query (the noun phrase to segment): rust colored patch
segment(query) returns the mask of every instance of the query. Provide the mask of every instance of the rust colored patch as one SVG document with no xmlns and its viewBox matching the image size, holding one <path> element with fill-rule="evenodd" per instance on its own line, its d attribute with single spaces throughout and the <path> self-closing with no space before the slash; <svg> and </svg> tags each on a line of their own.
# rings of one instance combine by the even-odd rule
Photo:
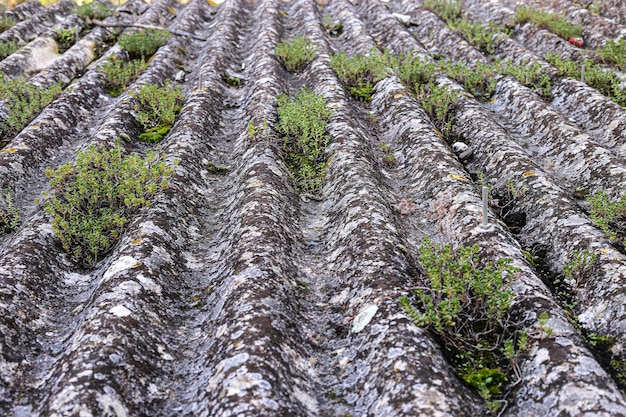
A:
<svg viewBox="0 0 626 417">
<path fill-rule="evenodd" d="M 9 148 L 1 150 L 0 153 L 4 154 L 13 153 L 14 153 L 18 151 L 18 149 L 14 147 Z"/>
<path fill-rule="evenodd" d="M 526 171 L 528 172 L 524 172 L 522 175 L 523 178 L 527 178 L 533 176 L 535 176 L 535 172 L 533 171 Z"/>
</svg>

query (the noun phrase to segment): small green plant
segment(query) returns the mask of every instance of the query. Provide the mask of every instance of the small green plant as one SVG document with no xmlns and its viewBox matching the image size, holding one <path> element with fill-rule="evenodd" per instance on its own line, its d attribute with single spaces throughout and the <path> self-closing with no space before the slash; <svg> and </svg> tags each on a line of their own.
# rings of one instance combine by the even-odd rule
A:
<svg viewBox="0 0 626 417">
<path fill-rule="evenodd" d="M 169 79 L 164 87 L 159 87 L 155 85 L 145 85 L 140 87 L 137 92 L 130 93 L 137 101 L 135 108 L 137 112 L 137 120 L 143 131 L 139 137 L 143 142 L 154 143 L 159 142 L 172 127 L 176 119 L 178 113 L 182 107 L 184 96 L 179 86 L 172 87 Z"/>
<path fill-rule="evenodd" d="M 314 193 L 320 190 L 325 169 L 325 150 L 330 140 L 327 130 L 327 123 L 333 113 L 325 104 L 323 97 L 315 94 L 309 88 L 302 88 L 294 98 L 281 94 L 277 98 L 279 120 L 276 126 L 276 130 L 283 139 L 284 160 L 296 182 L 296 187 L 298 191 Z"/>
<path fill-rule="evenodd" d="M 55 29 L 55 37 L 57 41 L 60 44 L 58 48 L 62 51 L 69 49 L 76 42 L 77 38 L 77 33 L 76 29 L 70 28 L 66 29 Z"/>
<path fill-rule="evenodd" d="M 511 260 L 503 258 L 494 262 L 482 263 L 479 258 L 480 248 L 476 245 L 455 250 L 449 245 L 442 246 L 427 239 L 419 249 L 419 264 L 426 281 L 415 289 L 413 297 L 401 297 L 400 303 L 410 317 L 417 325 L 428 328 L 440 337 L 459 374 L 466 384 L 477 389 L 486 401 L 504 393 L 505 384 L 514 376 L 519 380 L 518 358 L 527 349 L 528 337 L 526 333 L 515 330 L 510 310 L 515 295 L 508 287 L 518 270 L 511 265 Z"/>
<path fill-rule="evenodd" d="M 74 163 L 68 162 L 55 170 L 50 168 L 46 169 L 46 175 L 50 180 L 52 194 L 44 194 L 41 201 L 47 214 L 52 218 L 52 226 L 64 249 L 77 262 L 88 267 L 94 267 L 112 247 L 125 229 L 131 218 L 140 208 L 151 205 L 151 198 L 161 189 L 167 188 L 173 168 L 166 166 L 163 161 L 166 157 L 159 157 L 153 150 L 148 150 L 144 158 L 134 153 L 125 156 L 119 140 L 117 145 L 110 149 L 91 147 L 85 151 L 78 153 Z"/>
<path fill-rule="evenodd" d="M 7 15 L 3 15 L 5 16 L 0 17 L 0 33 L 1 33 L 13 27 L 18 22 L 12 17 Z"/>
<path fill-rule="evenodd" d="M 594 270 L 594 266 L 597 260 L 597 256 L 586 250 L 581 252 L 577 251 L 573 252 L 571 260 L 564 265 L 564 271 L 566 282 L 571 288 L 576 288 L 585 280 L 586 280 L 592 276 Z"/>
<path fill-rule="evenodd" d="M 368 55 L 358 55 L 350 56 L 342 51 L 340 53 L 332 55 L 330 59 L 330 65 L 336 73 L 338 77 L 345 85 L 352 96 L 357 100 L 366 102 L 371 101 L 374 85 L 379 81 L 389 75 L 389 69 L 388 65 L 392 56 L 386 53 L 384 55 L 373 49 Z"/>
<path fill-rule="evenodd" d="M 118 42 L 121 47 L 128 52 L 129 56 L 134 59 L 143 58 L 147 58 L 153 55 L 157 50 L 166 43 L 170 36 L 170 31 L 163 29 L 151 29 L 125 33 L 119 38 Z"/>
<path fill-rule="evenodd" d="M 397 71 L 398 77 L 412 92 L 418 92 L 421 85 L 428 84 L 441 69 L 437 64 L 422 57 L 409 54 L 407 55 L 399 55 L 396 60 L 397 64 Z"/>
<path fill-rule="evenodd" d="M 459 20 L 461 16 L 461 5 L 459 1 L 453 0 L 426 0 L 423 7 L 431 11 L 439 16 L 445 23 L 451 22 L 455 22 Z"/>
<path fill-rule="evenodd" d="M 379 148 L 383 151 L 384 155 L 382 159 L 383 162 L 390 167 L 394 167 L 395 166 L 397 161 L 395 156 L 392 151 L 391 153 L 391 147 L 384 141 L 380 143 Z"/>
<path fill-rule="evenodd" d="M 540 28 L 548 30 L 565 39 L 580 37 L 582 33 L 582 26 L 572 24 L 559 15 L 538 10 L 534 8 L 521 7 L 518 8 L 513 20 L 515 24 L 522 24 L 527 22 L 531 22 Z"/>
<path fill-rule="evenodd" d="M 16 229 L 21 223 L 18 209 L 14 205 L 11 192 L 7 190 L 3 196 L 0 195 L 0 235 L 6 234 L 11 232 Z"/>
<path fill-rule="evenodd" d="M 243 78 L 232 76 L 224 76 L 223 79 L 226 84 L 232 87 L 239 87 L 243 86 L 244 82 Z"/>
<path fill-rule="evenodd" d="M 501 30 L 495 23 L 484 24 L 481 22 L 475 23 L 469 22 L 464 15 L 461 19 L 454 23 L 453 29 L 465 37 L 469 43 L 479 49 L 482 53 L 491 55 L 495 53 L 497 45 L 497 37 L 494 35 Z"/>
<path fill-rule="evenodd" d="M 464 85 L 467 90 L 479 100 L 486 101 L 494 94 L 497 79 L 496 76 L 500 71 L 500 67 L 499 63 L 489 64 L 484 64 L 478 61 L 472 69 L 463 63 L 454 63 L 443 61 L 440 65 L 447 75 Z"/>
<path fill-rule="evenodd" d="M 599 227 L 607 236 L 612 241 L 623 251 L 626 247 L 626 193 L 621 195 L 620 199 L 614 202 L 610 200 L 610 196 L 605 191 L 598 191 L 586 199 L 590 204 L 590 216 L 595 226 Z"/>
<path fill-rule="evenodd" d="M 291 40 L 286 40 L 281 42 L 276 46 L 275 55 L 277 58 L 285 67 L 289 72 L 294 73 L 301 71 L 312 61 L 318 48 L 307 38 L 302 36 L 298 36 Z"/>
<path fill-rule="evenodd" d="M 622 71 L 626 70 L 626 39 L 622 38 L 622 39 L 615 40 L 607 42 L 603 47 L 598 49 L 598 53 L 604 60 L 612 63 L 616 65 Z"/>
<path fill-rule="evenodd" d="M 6 119 L 0 121 L 0 138 L 8 139 L 20 131 L 46 106 L 62 91 L 60 84 L 55 85 L 46 89 L 35 86 L 20 78 L 9 80 L 4 79 L 0 84 L 0 100 L 4 100 L 4 109 L 7 115 Z"/>
<path fill-rule="evenodd" d="M 249 140 L 262 139 L 269 140 L 269 134 L 270 132 L 268 122 L 265 118 L 260 126 L 256 126 L 252 120 L 248 121 L 247 130 Z"/>
<path fill-rule="evenodd" d="M 331 13 L 329 12 L 325 12 L 322 18 L 322 26 L 327 33 L 334 37 L 340 36 L 343 30 L 343 26 L 340 22 L 335 22 Z"/>
<path fill-rule="evenodd" d="M 109 95 L 113 97 L 117 97 L 125 91 L 127 86 L 131 84 L 138 76 L 140 72 L 144 70 L 146 65 L 144 58 L 134 59 L 127 62 L 116 54 L 100 67 L 106 76 L 107 83 L 105 88 Z"/>
<path fill-rule="evenodd" d="M 438 85 L 432 81 L 427 84 L 419 86 L 419 90 L 417 93 L 421 106 L 426 112 L 439 130 L 445 135 L 449 134 L 452 130 L 453 126 L 452 118 L 454 110 L 460 98 L 460 92 L 447 85 Z"/>
<path fill-rule="evenodd" d="M 501 73 L 510 75 L 514 77 L 521 83 L 547 99 L 551 99 L 551 94 L 552 84 L 549 75 L 539 62 L 535 62 L 530 64 L 523 62 L 519 65 L 515 64 L 510 61 L 505 61 L 501 67 Z"/>
<path fill-rule="evenodd" d="M 104 19 L 111 14 L 111 10 L 104 4 L 98 1 L 92 1 L 87 3 L 84 3 L 76 8 L 76 14 L 84 20 L 89 21 L 93 19 L 101 20 Z"/>
<path fill-rule="evenodd" d="M 19 45 L 17 41 L 6 41 L 4 42 L 0 42 L 0 60 L 1 60 L 12 54 L 18 50 L 19 49 Z"/>
<path fill-rule="evenodd" d="M 600 67 L 594 60 L 585 60 L 581 63 L 571 60 L 563 59 L 557 53 L 547 53 L 545 57 L 547 61 L 556 67 L 560 76 L 570 77 L 583 80 L 583 67 L 584 69 L 584 81 L 589 85 L 608 97 L 621 106 L 626 107 L 626 90 L 621 86 L 622 81 L 614 72 Z"/>
</svg>

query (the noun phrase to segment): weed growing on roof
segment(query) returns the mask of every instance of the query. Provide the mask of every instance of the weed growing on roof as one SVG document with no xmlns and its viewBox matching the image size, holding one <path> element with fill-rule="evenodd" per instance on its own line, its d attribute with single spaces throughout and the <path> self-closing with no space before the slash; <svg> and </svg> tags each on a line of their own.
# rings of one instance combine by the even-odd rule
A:
<svg viewBox="0 0 626 417">
<path fill-rule="evenodd" d="M 367 55 L 358 55 L 350 56 L 343 51 L 337 54 L 333 54 L 330 59 L 330 65 L 334 70 L 338 77 L 347 88 L 350 94 L 357 100 L 366 102 L 371 101 L 374 85 L 389 74 L 389 60 L 392 56 L 387 53 L 381 55 L 377 50 L 373 50 Z"/>
<path fill-rule="evenodd" d="M 340 22 L 335 22 L 331 13 L 327 12 L 323 14 L 322 22 L 322 26 L 327 33 L 334 37 L 337 37 L 341 35 L 343 31 L 343 26 Z"/>
<path fill-rule="evenodd" d="M 531 22 L 540 28 L 548 30 L 554 33 L 562 38 L 567 40 L 571 37 L 580 37 L 582 33 L 582 27 L 569 22 L 563 17 L 553 13 L 544 12 L 533 8 L 519 7 L 512 21 L 516 24 L 523 24 L 529 22 Z"/>
<path fill-rule="evenodd" d="M 470 386 L 476 388 L 484 399 L 488 401 L 503 394 L 510 379 L 520 379 L 518 361 L 522 353 L 527 350 L 528 336 L 525 332 L 517 331 L 510 310 L 515 294 L 508 288 L 518 269 L 512 266 L 510 259 L 502 258 L 493 263 L 480 262 L 478 245 L 454 249 L 449 245 L 442 246 L 427 239 L 419 249 L 419 264 L 426 281 L 418 286 L 411 297 L 401 297 L 400 303 L 410 317 L 417 325 L 428 328 L 438 335 L 462 379 Z M 489 404 L 493 412 L 497 411 L 498 407 L 495 402 Z"/>
<path fill-rule="evenodd" d="M 268 122 L 265 118 L 260 126 L 256 126 L 252 120 L 249 121 L 247 127 L 248 138 L 251 140 L 260 139 L 269 140 L 270 138 L 269 136 L 270 132 Z"/>
<path fill-rule="evenodd" d="M 458 21 L 461 17 L 461 5 L 459 1 L 453 0 L 426 0 L 423 7 L 431 11 L 436 14 L 445 22 L 454 22 Z"/>
<path fill-rule="evenodd" d="M 472 23 L 467 18 L 461 14 L 461 3 L 455 0 L 427 0 L 424 5 L 425 8 L 431 10 L 441 18 L 449 28 L 464 37 L 469 43 L 477 48 L 482 52 L 486 54 L 491 54 L 495 53 L 499 37 L 495 36 L 498 32 L 503 32 L 501 28 L 496 24 L 492 22 L 485 24 L 481 22 Z"/>
<path fill-rule="evenodd" d="M 286 40 L 281 42 L 276 46 L 275 53 L 276 58 L 282 63 L 289 72 L 294 73 L 301 71 L 312 61 L 318 48 L 307 38 L 302 36 L 298 36 L 291 40 Z"/>
<path fill-rule="evenodd" d="M 590 86 L 594 88 L 620 105 L 626 108 L 626 91 L 621 85 L 621 81 L 617 75 L 613 72 L 602 68 L 592 60 L 586 60 L 581 63 L 572 60 L 564 59 L 556 53 L 548 53 L 545 57 L 549 63 L 555 66 L 560 76 L 575 78 L 579 80 L 582 78 L 581 66 L 584 66 L 584 81 Z"/>
<path fill-rule="evenodd" d="M 13 27 L 17 22 L 14 18 L 10 16 L 5 15 L 1 17 L 0 18 L 0 33 L 5 31 Z"/>
<path fill-rule="evenodd" d="M 513 76 L 521 83 L 547 99 L 551 99 L 551 92 L 552 86 L 550 77 L 544 67 L 538 62 L 530 64 L 523 62 L 519 65 L 515 64 L 510 61 L 507 61 L 502 64 L 500 71 L 501 73 Z"/>
<path fill-rule="evenodd" d="M 130 93 L 136 100 L 135 111 L 137 111 L 137 120 L 143 131 L 139 137 L 141 141 L 152 143 L 159 142 L 172 127 L 176 119 L 178 113 L 182 107 L 184 96 L 179 86 L 172 87 L 169 79 L 164 87 L 159 87 L 155 85 L 145 85 L 140 87 L 137 92 Z"/>
<path fill-rule="evenodd" d="M 17 51 L 19 49 L 19 45 L 17 41 L 7 41 L 3 42 L 0 42 L 0 60 L 3 59 Z"/>
<path fill-rule="evenodd" d="M 409 54 L 410 55 L 399 55 L 396 61 L 398 63 L 397 70 L 398 77 L 411 91 L 415 92 L 419 90 L 419 86 L 430 82 L 441 69 L 439 65 L 422 57 Z"/>
<path fill-rule="evenodd" d="M 614 64 L 622 71 L 626 70 L 626 39 L 622 39 L 614 40 L 607 42 L 603 47 L 598 49 L 597 51 L 601 57 L 605 60 Z"/>
<path fill-rule="evenodd" d="M 126 32 L 119 38 L 118 42 L 121 47 L 128 52 L 129 56 L 134 59 L 150 57 L 162 46 L 166 43 L 170 36 L 170 31 L 163 29 L 152 29 L 148 30 L 143 30 L 132 32 Z"/>
<path fill-rule="evenodd" d="M 104 73 L 106 77 L 106 86 L 105 88 L 108 94 L 113 97 L 117 97 L 125 91 L 127 86 L 131 84 L 136 79 L 140 72 L 144 70 L 146 65 L 143 57 L 138 59 L 131 60 L 128 62 L 118 56 L 112 55 L 100 68 Z"/>
<path fill-rule="evenodd" d="M 330 140 L 327 130 L 327 123 L 333 113 L 326 105 L 323 97 L 315 94 L 309 88 L 302 88 L 294 98 L 281 94 L 277 98 L 279 120 L 276 126 L 276 130 L 283 139 L 283 153 L 285 162 L 295 180 L 297 191 L 313 193 L 318 192 L 321 186 L 325 168 L 325 150 Z"/>
<path fill-rule="evenodd" d="M 26 125 L 30 121 L 62 91 L 60 83 L 46 89 L 34 86 L 20 77 L 12 80 L 5 80 L 0 83 L 0 100 L 4 101 L 4 109 L 6 113 L 6 118 L 0 120 L 0 137 L 7 139 L 21 131 Z"/>
<path fill-rule="evenodd" d="M 586 199 L 590 204 L 590 216 L 595 226 L 601 229 L 607 236 L 612 241 L 623 251 L 626 247 L 626 193 L 622 194 L 618 201 L 611 201 L 609 194 L 603 191 L 598 191 Z"/>
<path fill-rule="evenodd" d="M 75 13 L 81 18 L 86 21 L 89 21 L 93 19 L 101 20 L 104 19 L 111 14 L 111 10 L 104 4 L 100 2 L 96 1 L 92 1 L 88 3 L 84 3 L 76 8 Z"/>
<path fill-rule="evenodd" d="M 76 42 L 77 38 L 77 34 L 75 29 L 70 28 L 66 29 L 55 29 L 55 38 L 60 45 L 60 50 L 66 50 L 70 48 Z"/>
<path fill-rule="evenodd" d="M 16 229 L 21 223 L 18 209 L 14 205 L 11 192 L 7 190 L 4 195 L 0 195 L 0 235 L 6 234 L 11 232 Z"/>
<path fill-rule="evenodd" d="M 421 106 L 435 123 L 436 127 L 445 135 L 449 134 L 453 127 L 452 117 L 455 108 L 461 96 L 461 93 L 447 85 L 438 85 L 434 82 L 429 82 L 428 84 L 420 85 L 416 95 L 420 101 Z"/>
<path fill-rule="evenodd" d="M 597 260 L 597 256 L 586 250 L 581 252 L 577 251 L 573 252 L 572 257 L 564 266 L 564 273 L 567 284 L 573 288 L 577 288 L 583 281 L 588 279 L 593 273 L 593 268 Z"/>
<path fill-rule="evenodd" d="M 379 146 L 379 150 L 383 151 L 384 155 L 382 159 L 383 162 L 390 167 L 394 167 L 396 164 L 396 158 L 393 152 L 391 152 L 391 148 L 389 144 L 388 144 L 384 141 L 382 141 Z"/>
<path fill-rule="evenodd" d="M 500 66 L 498 63 L 492 64 L 484 64 L 476 61 L 476 65 L 472 69 L 463 63 L 455 63 L 444 61 L 440 65 L 447 75 L 463 85 L 473 96 L 480 100 L 486 101 L 494 94 L 497 79 L 496 76 L 500 71 Z"/>
<path fill-rule="evenodd" d="M 48 167 L 46 171 L 53 193 L 43 195 L 42 203 L 46 212 L 52 219 L 52 226 L 56 236 L 60 239 L 64 249 L 77 262 L 87 267 L 94 267 L 113 246 L 128 224 L 132 215 L 142 207 L 149 206 L 154 195 L 161 189 L 167 188 L 173 168 L 166 166 L 163 161 L 166 157 L 159 157 L 154 151 L 148 150 L 144 158 L 135 153 L 125 156 L 119 140 L 114 148 L 109 149 L 92 147 L 78 154 L 74 163 L 68 162 L 55 170 Z"/>
</svg>

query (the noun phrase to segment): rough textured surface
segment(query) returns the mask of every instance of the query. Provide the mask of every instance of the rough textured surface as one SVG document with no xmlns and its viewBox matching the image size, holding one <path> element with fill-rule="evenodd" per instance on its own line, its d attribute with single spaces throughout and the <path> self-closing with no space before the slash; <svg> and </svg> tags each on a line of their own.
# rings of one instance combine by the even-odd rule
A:
<svg viewBox="0 0 626 417">
<path fill-rule="evenodd" d="M 0 35 L 0 41 L 16 40 L 24 46 L 0 62 L 0 72 L 10 78 L 22 76 L 39 87 L 60 83 L 65 90 L 17 135 L 0 139 L 0 190 L 12 190 L 23 223 L 15 232 L 0 237 L 0 415 L 17 416 L 489 416 L 487 403 L 458 377 L 434 334 L 412 323 L 397 302 L 423 278 L 416 264 L 418 246 L 427 238 L 457 246 L 478 243 L 485 261 L 508 257 L 520 271 L 513 282 L 515 316 L 531 335 L 544 325 L 553 329 L 549 336 L 533 337 L 502 416 L 626 416 L 626 399 L 606 362 L 587 342 L 588 334 L 616 338 L 609 356 L 617 362 L 626 360 L 626 258 L 590 220 L 587 205 L 576 192 L 604 190 L 617 198 L 626 187 L 626 110 L 579 80 L 561 79 L 543 58 L 551 49 L 576 61 L 594 56 L 598 46 L 625 33 L 623 6 L 601 7 L 599 15 L 566 0 L 540 2 L 547 11 L 563 11 L 568 20 L 582 25 L 587 49 L 577 48 L 549 32 L 525 25 L 499 43 L 495 56 L 484 56 L 418 1 L 338 0 L 227 0 L 223 3 L 129 0 L 104 23 L 156 25 L 196 36 L 174 36 L 150 58 L 147 68 L 118 98 L 107 96 L 101 64 L 125 53 L 115 42 L 122 29 L 93 27 L 70 49 L 58 54 L 53 29 L 85 26 L 67 0 L 47 8 L 32 0 L 6 12 L 20 22 Z M 60 165 L 91 145 L 112 145 L 120 136 L 126 151 L 146 152 L 148 145 L 139 141 L 133 92 L 145 84 L 165 85 L 166 79 L 181 87 L 186 99 L 174 126 L 156 150 L 178 164 L 168 187 L 134 217 L 112 251 L 91 270 L 83 270 L 64 253 L 48 217 L 34 200 L 49 189 L 43 170 Z M 485 104 L 466 94 L 454 109 L 455 127 L 447 138 L 438 131 L 414 95 L 391 73 L 376 85 L 371 103 L 355 102 L 328 63 L 333 52 L 368 53 L 374 48 L 475 65 L 498 58 L 544 65 L 553 78 L 552 101 L 547 101 L 511 77 L 498 77 L 495 96 Z M 301 86 L 311 87 L 331 109 L 325 174 L 320 195 L 298 194 L 282 157 L 281 140 L 272 127 L 277 123 L 276 96 L 296 93 Z M 573 252 L 586 250 L 599 256 L 592 279 L 570 286 L 572 309 L 545 273 L 560 277 Z M 298 35 L 307 36 L 317 47 L 315 58 L 302 72 L 290 75 L 273 55 L 277 43 Z M 461 11 L 472 21 L 505 23 L 521 5 L 536 7 L 535 2 L 465 0 Z M 482 210 L 479 172 L 495 194 L 505 192 L 507 179 L 525 190 L 508 214 L 492 207 L 488 232 L 480 228 Z M 472 157 L 460 160 L 449 145 L 458 139 L 473 149 Z M 343 27 L 336 37 L 321 25 L 327 12 Z M 397 158 L 394 166 L 383 163 L 380 144 L 384 141 Z M 248 122 L 269 126 L 263 137 L 249 137 Z M 531 249 L 541 248 L 545 269 L 528 261 Z M 225 78 L 240 77 L 243 86 L 228 86 Z M 399 208 L 402 200 L 415 203 L 410 213 Z M 521 220 L 516 228 L 504 224 L 512 215 Z M 442 74 L 436 81 L 463 88 Z M 548 323 L 539 323 L 542 312 L 549 315 Z M 32 59 L 45 50 L 49 59 Z"/>
</svg>

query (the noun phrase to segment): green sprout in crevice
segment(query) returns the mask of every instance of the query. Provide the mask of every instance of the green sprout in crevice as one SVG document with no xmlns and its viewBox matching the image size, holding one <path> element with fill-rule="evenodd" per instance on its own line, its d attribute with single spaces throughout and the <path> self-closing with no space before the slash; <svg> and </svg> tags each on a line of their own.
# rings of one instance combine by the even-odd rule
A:
<svg viewBox="0 0 626 417">
<path fill-rule="evenodd" d="M 623 88 L 622 81 L 615 72 L 601 67 L 594 60 L 584 60 L 582 63 L 568 59 L 564 59 L 556 53 L 552 52 L 546 54 L 545 59 L 557 69 L 559 75 L 565 77 L 571 77 L 579 80 L 583 80 L 583 70 L 584 72 L 584 82 L 615 102 L 623 107 L 626 107 L 626 89 Z"/>
<path fill-rule="evenodd" d="M 289 72 L 294 73 L 302 71 L 313 59 L 318 48 L 307 38 L 302 36 L 298 36 L 291 40 L 285 40 L 281 42 L 276 46 L 275 53 L 276 58 L 282 63 Z"/>
<path fill-rule="evenodd" d="M 461 3 L 456 0 L 427 0 L 424 4 L 424 8 L 430 10 L 441 18 L 451 30 L 463 36 L 469 43 L 477 48 L 482 52 L 486 54 L 494 54 L 498 44 L 507 31 L 496 24 L 492 22 L 487 23 L 477 22 L 470 22 L 461 12 Z"/>
<path fill-rule="evenodd" d="M 15 52 L 19 49 L 20 45 L 17 41 L 3 41 L 5 42 L 0 42 L 0 60 L 1 60 L 7 57 Z"/>
<path fill-rule="evenodd" d="M 5 15 L 1 17 L 0 18 L 0 33 L 1 33 L 11 28 L 17 24 L 17 20 L 10 16 L 6 15 Z"/>
<path fill-rule="evenodd" d="M 52 226 L 64 249 L 74 260 L 83 266 L 93 267 L 110 251 L 127 226 L 132 216 L 141 208 L 150 205 L 152 199 L 158 191 L 167 187 L 173 168 L 164 163 L 165 156 L 158 156 L 153 150 L 148 150 L 144 158 L 134 153 L 125 156 L 119 140 L 117 145 L 111 149 L 91 147 L 84 151 L 78 153 L 75 162 L 68 162 L 55 170 L 50 168 L 46 169 L 46 175 L 50 180 L 51 194 L 44 194 L 40 202 L 52 220 Z"/>
<path fill-rule="evenodd" d="M 88 24 L 90 24 L 93 19 L 100 20 L 104 19 L 111 14 L 112 11 L 104 4 L 95 0 L 76 7 L 75 13 Z"/>
<path fill-rule="evenodd" d="M 105 89 L 111 97 L 117 97 L 122 94 L 133 81 L 138 77 L 139 73 L 145 69 L 146 65 L 144 58 L 134 59 L 128 61 L 116 55 L 112 55 L 100 68 L 106 77 L 106 85 Z"/>
<path fill-rule="evenodd" d="M 10 191 L 6 191 L 3 196 L 0 193 L 0 236 L 11 232 L 15 230 L 21 223 L 19 212 L 13 201 L 12 195 Z"/>
<path fill-rule="evenodd" d="M 626 193 L 622 194 L 620 198 L 616 201 L 612 201 L 608 193 L 601 190 L 586 198 L 590 205 L 590 216 L 594 225 L 602 230 L 605 234 L 622 252 L 626 252 Z"/>
<path fill-rule="evenodd" d="M 351 56 L 342 51 L 337 54 L 333 54 L 330 59 L 330 65 L 336 73 L 338 77 L 346 87 L 353 98 L 359 101 L 367 102 L 371 100 L 374 86 L 376 83 L 389 75 L 390 71 L 392 55 L 388 53 L 382 54 L 376 50 L 372 50 L 368 55 L 355 55 Z"/>
<path fill-rule="evenodd" d="M 509 286 L 518 270 L 512 266 L 510 259 L 502 258 L 494 262 L 481 262 L 478 245 L 454 249 L 449 245 L 444 246 L 427 239 L 419 249 L 419 264 L 424 276 L 424 282 L 409 296 L 402 297 L 399 302 L 416 325 L 430 329 L 440 338 L 447 354 L 460 376 L 467 385 L 476 389 L 488 403 L 490 409 L 495 415 L 506 398 L 507 388 L 520 379 L 519 361 L 528 348 L 529 334 L 516 328 L 520 325 L 513 319 L 511 309 L 515 295 Z"/>
<path fill-rule="evenodd" d="M 4 109 L 6 116 L 0 117 L 0 145 L 3 145 L 3 139 L 9 139 L 19 132 L 55 98 L 61 93 L 62 89 L 60 84 L 54 85 L 48 88 L 43 88 L 35 86 L 29 83 L 22 77 L 10 80 L 4 79 L 0 84 L 0 100 L 4 101 Z"/>
<path fill-rule="evenodd" d="M 156 143 L 162 140 L 172 127 L 180 110 L 181 110 L 184 96 L 179 86 L 172 87 L 169 79 L 164 87 L 159 87 L 155 85 L 145 85 L 140 87 L 137 92 L 130 93 L 136 100 L 135 110 L 137 113 L 137 121 L 142 130 L 139 139 L 145 142 L 152 143 Z"/>
<path fill-rule="evenodd" d="M 327 132 L 327 123 L 333 113 L 326 105 L 323 97 L 315 94 L 309 88 L 302 88 L 294 98 L 281 94 L 277 98 L 279 120 L 275 127 L 277 132 L 283 139 L 283 158 L 296 183 L 296 189 L 301 192 L 316 193 L 320 190 L 325 169 L 325 150 L 329 143 L 330 138 Z"/>
<path fill-rule="evenodd" d="M 138 31 L 125 33 L 119 38 L 118 43 L 129 55 L 130 59 L 146 59 L 152 56 L 161 46 L 165 45 L 170 36 L 170 32 L 165 29 L 145 29 Z"/>
<path fill-rule="evenodd" d="M 566 40 L 570 38 L 579 38 L 582 34 L 582 27 L 568 22 L 563 16 L 556 14 L 543 11 L 528 7 L 519 7 L 512 21 L 516 24 L 521 24 L 530 22 L 540 28 L 548 30 Z"/>
</svg>

